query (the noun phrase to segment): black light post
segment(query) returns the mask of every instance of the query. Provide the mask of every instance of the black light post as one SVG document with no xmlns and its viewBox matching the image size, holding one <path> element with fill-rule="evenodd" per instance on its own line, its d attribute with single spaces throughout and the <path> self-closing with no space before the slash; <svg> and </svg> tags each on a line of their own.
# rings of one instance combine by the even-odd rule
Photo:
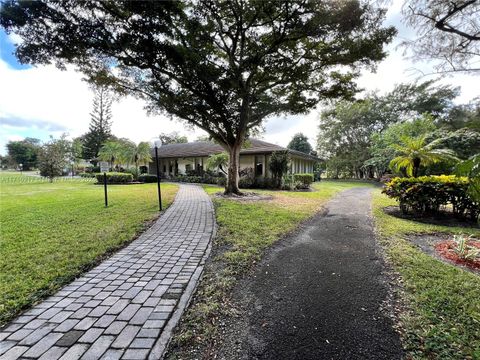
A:
<svg viewBox="0 0 480 360">
<path fill-rule="evenodd" d="M 158 194 L 159 208 L 161 212 L 162 210 L 161 192 L 160 181 L 160 174 L 159 165 L 158 150 L 158 146 L 161 145 L 161 141 L 160 140 L 156 140 L 158 141 L 155 141 L 155 150 L 156 166 L 157 184 Z"/>
</svg>

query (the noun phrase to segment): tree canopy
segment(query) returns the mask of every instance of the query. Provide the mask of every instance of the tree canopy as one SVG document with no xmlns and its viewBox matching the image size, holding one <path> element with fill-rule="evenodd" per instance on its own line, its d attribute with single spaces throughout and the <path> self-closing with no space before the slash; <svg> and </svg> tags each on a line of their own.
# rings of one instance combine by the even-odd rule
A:
<svg viewBox="0 0 480 360">
<path fill-rule="evenodd" d="M 84 159 L 91 159 L 95 162 L 101 148 L 106 141 L 112 137 L 111 130 L 111 121 L 112 117 L 111 108 L 113 101 L 113 97 L 109 89 L 105 86 L 95 86 L 94 91 L 93 108 L 91 114 L 90 112 L 91 119 L 89 127 L 89 131 L 80 138 L 83 144 L 83 148 L 82 155 Z"/>
<path fill-rule="evenodd" d="M 294 135 L 292 139 L 287 146 L 288 149 L 299 151 L 304 153 L 309 154 L 313 151 L 313 149 L 308 140 L 307 136 L 301 133 L 298 133 Z"/>
<path fill-rule="evenodd" d="M 6 145 L 7 150 L 9 158 L 13 161 L 14 164 L 18 166 L 22 163 L 23 170 L 29 170 L 38 166 L 38 155 L 40 148 L 41 143 L 39 139 L 31 138 L 25 138 L 24 140 L 16 141 L 9 141 Z"/>
<path fill-rule="evenodd" d="M 480 67 L 477 60 L 480 55 L 480 2 L 476 0 L 406 0 L 402 9 L 405 23 L 417 31 L 417 38 L 405 43 L 414 53 L 414 57 L 419 60 L 433 59 L 438 61 L 437 70 L 442 71 L 467 71 L 471 73 L 480 73 Z"/>
<path fill-rule="evenodd" d="M 59 66 L 74 64 L 92 81 L 109 85 L 119 91 L 135 94 L 147 100 L 150 112 L 162 111 L 203 129 L 229 153 L 227 192 L 238 192 L 238 173 L 239 153 L 244 139 L 270 115 L 285 113 L 297 114 L 306 112 L 323 99 L 351 96 L 357 90 L 352 80 L 358 76 L 362 68 L 372 67 L 386 56 L 383 47 L 395 34 L 394 27 L 382 27 L 385 11 L 365 1 L 301 1 L 297 0 L 233 1 L 115 1 L 93 0 L 77 2 L 52 2 L 46 1 L 24 2 L 10 0 L 4 2 L 0 14 L 0 23 L 8 32 L 13 31 L 23 39 L 16 52 L 21 62 L 42 64 L 54 62 Z"/>
<path fill-rule="evenodd" d="M 189 139 L 185 136 L 180 135 L 178 132 L 174 131 L 175 132 L 167 133 L 162 133 L 159 135 L 159 139 L 160 139 L 163 145 L 169 144 L 180 143 L 187 143 Z"/>
</svg>

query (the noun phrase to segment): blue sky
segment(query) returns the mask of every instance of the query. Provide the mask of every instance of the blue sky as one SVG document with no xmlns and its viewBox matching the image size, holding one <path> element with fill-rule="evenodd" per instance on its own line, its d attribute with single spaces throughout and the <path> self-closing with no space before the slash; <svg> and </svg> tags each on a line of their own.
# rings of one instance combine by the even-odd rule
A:
<svg viewBox="0 0 480 360">
<path fill-rule="evenodd" d="M 52 65 L 33 67 L 19 64 L 13 54 L 14 44 L 19 41 L 14 35 L 7 36 L 0 28 L 0 153 L 5 154 L 5 144 L 10 140 L 17 140 L 27 137 L 35 137 L 46 141 L 50 135 L 57 137 L 66 132 L 71 136 L 79 136 L 88 130 L 92 98 L 92 94 L 81 75 L 72 68 L 62 71 Z M 410 69 L 415 68 L 427 72 L 432 71 L 432 63 L 413 63 L 404 57 L 402 49 L 396 47 L 402 39 L 412 39 L 414 32 L 402 25 L 400 10 L 402 1 L 396 0 L 391 3 L 387 16 L 386 24 L 396 26 L 400 35 L 387 48 L 389 55 L 378 67 L 375 73 L 364 71 L 358 81 L 359 85 L 367 91 L 376 90 L 382 92 L 391 91 L 395 84 L 417 80 Z M 147 116 L 142 102 L 132 97 L 125 97 L 114 103 L 112 110 L 113 116 L 113 132 L 116 136 L 129 138 L 135 141 L 150 141 L 162 132 L 178 131 L 192 140 L 205 133 L 199 130 L 194 131 L 184 126 L 182 122 L 173 121 L 164 116 Z M 304 132 L 314 146 L 318 127 L 319 108 L 304 116 L 285 116 L 268 119 L 264 125 L 266 131 L 262 137 L 267 141 L 285 146 L 296 132 Z M 480 95 L 480 89 L 474 76 L 458 74 L 450 77 L 431 76 L 422 78 L 422 81 L 439 77 L 439 83 L 460 86 L 462 92 L 456 102 L 464 103 Z"/>
</svg>

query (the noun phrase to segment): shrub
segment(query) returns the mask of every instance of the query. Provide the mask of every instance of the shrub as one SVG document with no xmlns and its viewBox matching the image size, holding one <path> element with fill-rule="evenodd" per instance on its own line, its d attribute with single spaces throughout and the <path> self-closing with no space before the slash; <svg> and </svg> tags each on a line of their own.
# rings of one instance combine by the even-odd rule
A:
<svg viewBox="0 0 480 360">
<path fill-rule="evenodd" d="M 138 176 L 138 181 L 142 182 L 143 183 L 153 183 L 157 182 L 157 176 L 152 174 L 142 174 Z"/>
<path fill-rule="evenodd" d="M 217 180 L 217 185 L 220 186 L 225 187 L 226 185 L 226 179 L 227 181 L 226 177 L 219 177 Z"/>
<path fill-rule="evenodd" d="M 298 189 L 308 189 L 314 180 L 313 174 L 293 174 L 293 179 L 295 183 L 295 188 Z"/>
<path fill-rule="evenodd" d="M 85 172 L 88 173 L 99 173 L 100 171 L 100 167 L 98 166 L 86 166 L 85 168 Z"/>
<path fill-rule="evenodd" d="M 386 185 L 383 191 L 386 195 L 397 200 L 403 213 L 407 213 L 412 212 L 417 215 L 434 215 L 438 214 L 450 204 L 452 208 L 454 215 L 461 218 L 469 217 L 473 220 L 477 219 L 480 213 L 480 204 L 473 199 L 468 193 L 469 179 L 465 177 L 461 177 L 441 175 L 442 176 L 426 176 L 415 178 L 394 178 Z"/>
<path fill-rule="evenodd" d="M 132 174 L 132 175 L 134 179 L 138 179 L 139 174 L 140 175 L 139 171 L 140 170 L 134 167 L 129 167 L 131 168 L 124 169 L 124 171 L 123 172 Z"/>
<path fill-rule="evenodd" d="M 480 257 L 480 249 L 474 246 L 471 246 L 469 243 L 471 236 L 467 237 L 463 235 L 454 235 L 453 243 L 455 244 L 453 250 L 461 259 L 473 261 Z"/>
<path fill-rule="evenodd" d="M 290 159 L 288 151 L 276 151 L 272 153 L 272 154 L 269 160 L 269 169 L 272 174 L 275 184 L 277 188 L 281 188 L 282 184 L 282 179 L 286 173 L 287 175 Z"/>
<path fill-rule="evenodd" d="M 108 172 L 107 174 L 106 172 L 107 179 L 107 183 L 110 184 L 122 184 L 129 183 L 133 181 L 133 175 L 129 173 Z M 104 179 L 103 174 L 96 174 L 96 178 L 98 183 L 103 183 Z"/>
<path fill-rule="evenodd" d="M 84 172 L 86 173 L 79 173 L 78 175 L 83 178 L 95 178 L 96 176 L 96 174 L 94 173 L 90 173 Z"/>
</svg>

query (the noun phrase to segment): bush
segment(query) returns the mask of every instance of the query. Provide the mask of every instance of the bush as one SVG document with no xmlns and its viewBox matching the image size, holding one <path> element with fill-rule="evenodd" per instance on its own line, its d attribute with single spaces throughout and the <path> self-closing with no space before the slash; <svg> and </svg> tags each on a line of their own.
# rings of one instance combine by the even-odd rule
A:
<svg viewBox="0 0 480 360">
<path fill-rule="evenodd" d="M 83 178 L 95 178 L 96 176 L 96 174 L 94 173 L 90 173 L 84 172 L 86 173 L 79 173 L 78 175 Z"/>
<path fill-rule="evenodd" d="M 213 184 L 217 184 L 220 178 L 221 179 L 223 178 L 219 176 L 212 176 L 210 175 L 205 173 L 204 176 L 192 175 L 184 175 L 180 174 L 176 176 L 169 178 L 169 181 L 176 182 L 196 183 Z"/>
<path fill-rule="evenodd" d="M 129 183 L 133 181 L 133 175 L 129 173 L 108 172 L 107 174 L 106 172 L 107 179 L 107 183 L 110 184 L 122 184 Z M 103 183 L 104 179 L 104 178 L 103 174 L 96 174 L 96 178 L 98 183 Z"/>
<path fill-rule="evenodd" d="M 219 177 L 217 180 L 217 185 L 220 186 L 225 187 L 226 185 L 227 180 L 226 177 Z"/>
<path fill-rule="evenodd" d="M 88 173 L 99 173 L 100 171 L 100 167 L 98 166 L 86 166 L 85 168 L 85 172 Z"/>
<path fill-rule="evenodd" d="M 446 209 L 447 205 L 451 204 L 453 212 L 456 217 L 463 218 L 469 217 L 473 220 L 477 219 L 480 213 L 480 204 L 473 199 L 468 193 L 469 180 L 465 177 L 461 177 L 441 175 L 442 176 L 426 176 L 415 178 L 394 178 L 386 185 L 383 191 L 386 195 L 397 200 L 403 213 L 413 213 L 420 216 L 429 215 L 437 215 Z"/>
<path fill-rule="evenodd" d="M 142 182 L 143 183 L 153 183 L 157 182 L 157 176 L 152 174 L 142 174 L 138 176 L 138 181 Z"/>
<path fill-rule="evenodd" d="M 309 189 L 309 188 L 311 184 L 314 180 L 314 178 L 313 174 L 294 174 L 293 177 L 296 189 Z"/>
<path fill-rule="evenodd" d="M 121 172 L 123 172 L 132 174 L 132 175 L 134 179 L 138 179 L 138 178 L 140 174 L 138 169 L 134 167 L 131 167 L 127 169 L 123 169 L 125 170 Z"/>
</svg>

